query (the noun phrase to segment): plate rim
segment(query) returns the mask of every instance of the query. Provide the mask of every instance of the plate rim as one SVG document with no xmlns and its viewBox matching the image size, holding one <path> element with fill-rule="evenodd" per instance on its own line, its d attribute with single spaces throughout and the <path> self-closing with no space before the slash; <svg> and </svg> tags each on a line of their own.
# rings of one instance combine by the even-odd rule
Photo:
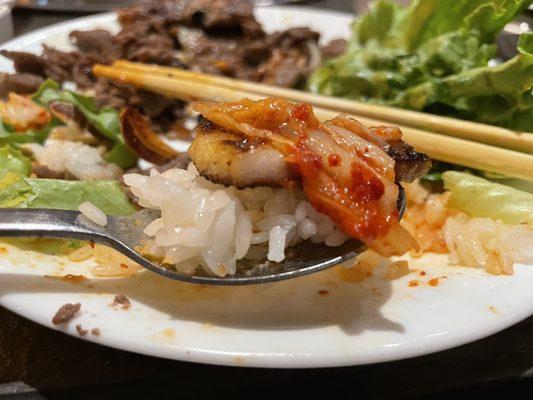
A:
<svg viewBox="0 0 533 400">
<path fill-rule="evenodd" d="M 245 366 L 263 368 L 307 368 L 336 367 L 373 364 L 411 358 L 441 351 L 476 341 L 501 331 L 533 315 L 533 307 L 529 310 L 523 308 L 513 312 L 508 310 L 506 317 L 473 334 L 465 335 L 463 330 L 457 330 L 438 341 L 431 341 L 422 345 L 416 344 L 411 345 L 412 349 L 403 347 L 396 352 L 378 352 L 374 355 L 360 360 L 353 356 L 343 357 L 336 355 L 325 357 L 309 356 L 305 355 L 297 356 L 285 355 L 281 356 L 271 353 L 254 354 L 253 358 L 247 359 Z M 206 352 L 198 349 L 174 348 L 170 351 L 162 346 L 156 351 L 135 348 L 135 343 L 127 343 L 110 340 L 103 341 L 96 338 L 77 336 L 74 332 L 55 327 L 50 323 L 24 313 L 25 310 L 11 303 L 10 299 L 0 296 L 0 304 L 9 310 L 40 325 L 65 333 L 80 339 L 121 350 L 163 358 L 215 365 L 236 366 L 234 359 L 239 353 L 217 352 Z M 63 32 L 77 28 L 84 28 L 83 24 L 92 25 L 116 21 L 116 15 L 113 11 L 71 19 L 32 31 L 1 44 L 0 49 L 19 49 L 29 43 L 42 42 L 46 36 Z M 352 18 L 352 14 L 299 6 L 267 7 L 274 12 L 305 12 L 316 15 L 322 15 L 327 14 L 333 17 Z"/>
</svg>

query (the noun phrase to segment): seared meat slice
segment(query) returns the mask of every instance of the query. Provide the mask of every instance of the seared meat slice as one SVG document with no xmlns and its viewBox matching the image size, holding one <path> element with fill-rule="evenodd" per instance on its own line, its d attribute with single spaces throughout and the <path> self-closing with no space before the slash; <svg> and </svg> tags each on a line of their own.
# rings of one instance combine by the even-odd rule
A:
<svg viewBox="0 0 533 400">
<path fill-rule="evenodd" d="M 240 188 L 256 186 L 284 186 L 290 181 L 297 181 L 298 179 L 279 151 L 273 147 L 270 142 L 232 132 L 207 120 L 203 119 L 196 129 L 196 137 L 189 150 L 190 155 L 200 173 L 211 181 L 226 185 L 232 185 Z M 397 131 L 400 136 L 401 132 L 394 130 L 394 134 L 387 140 L 379 136 L 377 132 L 386 131 L 383 127 L 369 129 L 375 140 L 375 144 L 394 161 L 394 174 L 396 182 L 412 182 L 426 173 L 431 166 L 431 159 L 425 154 L 417 152 L 408 144 L 395 136 Z M 339 127 L 349 128 L 342 123 L 347 119 L 341 116 L 329 122 Z M 379 151 L 374 148 L 376 158 L 380 158 Z"/>
<path fill-rule="evenodd" d="M 273 148 L 271 144 L 257 138 L 251 138 L 231 132 L 204 119 L 196 129 L 196 137 L 189 149 L 189 154 L 194 161 L 196 167 L 203 176 L 216 183 L 235 186 L 240 188 L 258 186 L 280 186 L 291 178 L 290 170 L 281 153 Z"/>
</svg>

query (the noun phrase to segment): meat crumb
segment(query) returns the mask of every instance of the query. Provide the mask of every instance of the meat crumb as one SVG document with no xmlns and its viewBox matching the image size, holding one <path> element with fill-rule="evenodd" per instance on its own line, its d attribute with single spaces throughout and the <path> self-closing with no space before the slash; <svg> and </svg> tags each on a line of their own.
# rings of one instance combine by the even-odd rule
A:
<svg viewBox="0 0 533 400">
<path fill-rule="evenodd" d="M 115 307 L 121 306 L 122 310 L 127 310 L 131 307 L 131 303 L 129 299 L 123 294 L 119 294 L 117 295 L 116 295 L 113 301 L 114 302 L 110 304 L 110 306 Z"/>
<path fill-rule="evenodd" d="M 327 290 L 319 290 L 318 292 L 319 294 L 324 296 L 329 294 L 329 291 Z"/>
<path fill-rule="evenodd" d="M 69 322 L 81 309 L 81 303 L 72 304 L 68 303 L 61 306 L 52 319 L 52 324 L 57 325 Z"/>
<path fill-rule="evenodd" d="M 85 336 L 88 332 L 88 330 L 82 328 L 81 324 L 77 324 L 76 327 L 76 329 L 79 335 L 81 336 Z"/>
<path fill-rule="evenodd" d="M 95 336 L 100 336 L 101 332 L 99 328 L 94 328 L 92 329 L 91 330 L 91 334 Z"/>
</svg>

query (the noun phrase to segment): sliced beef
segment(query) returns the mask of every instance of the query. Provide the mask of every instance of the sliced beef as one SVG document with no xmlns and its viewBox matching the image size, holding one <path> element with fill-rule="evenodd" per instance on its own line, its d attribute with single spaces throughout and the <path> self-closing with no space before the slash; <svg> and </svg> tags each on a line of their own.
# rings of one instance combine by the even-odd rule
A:
<svg viewBox="0 0 533 400">
<path fill-rule="evenodd" d="M 32 167 L 32 172 L 38 177 L 36 178 L 55 179 L 63 179 L 61 180 L 67 179 L 67 176 L 65 172 L 52 170 L 46 166 L 34 163 Z"/>
<path fill-rule="evenodd" d="M 11 92 L 15 92 L 21 94 L 29 94 L 34 92 L 38 90 L 39 86 L 44 82 L 44 79 L 40 76 L 27 73 L 18 73 L 16 74 L 0 74 L 0 98 L 5 98 Z"/>
<path fill-rule="evenodd" d="M 317 32 L 313 31 L 306 27 L 294 27 L 296 28 L 291 28 L 284 31 L 279 31 L 272 34 L 268 37 L 267 41 L 271 46 L 279 48 L 283 50 L 287 50 L 302 46 L 306 46 L 308 41 L 318 42 L 319 36 Z"/>
<path fill-rule="evenodd" d="M 347 41 L 344 39 L 336 39 L 331 41 L 327 44 L 321 48 L 322 57 L 326 59 L 336 57 L 342 54 L 346 49 L 347 45 Z"/>
<path fill-rule="evenodd" d="M 395 169 L 396 181 L 400 182 L 412 182 L 426 173 L 431 168 L 431 160 L 426 154 L 417 152 L 408 144 L 400 140 L 390 142 L 385 149 L 388 155 L 395 160 Z"/>
<path fill-rule="evenodd" d="M 294 87 L 304 80 L 308 73 L 308 58 L 300 52 L 293 50 L 284 51 L 275 49 L 271 58 L 265 63 L 260 66 L 259 71 L 262 75 L 261 82 L 272 85 L 287 87 Z"/>
<path fill-rule="evenodd" d="M 39 56 L 35 55 L 31 53 L 16 51 L 0 50 L 0 54 L 12 60 L 14 64 L 14 67 L 17 73 L 26 73 L 43 77 L 47 76 L 46 75 L 48 64 L 45 59 Z"/>
<path fill-rule="evenodd" d="M 95 77 L 92 73 L 92 67 L 95 63 L 110 64 L 117 59 L 187 68 L 197 71 L 289 87 L 298 86 L 309 74 L 317 62 L 318 42 L 318 34 L 306 28 L 295 28 L 267 35 L 253 15 L 253 2 L 246 0 L 153 0 L 139 5 L 120 10 L 118 14 L 122 28 L 116 35 L 102 29 L 87 31 L 73 31 L 70 35 L 70 40 L 77 49 L 68 53 L 44 45 L 42 56 L 21 52 L 2 51 L 3 55 L 13 60 L 18 73 L 31 74 L 37 77 L 48 77 L 59 82 L 74 82 L 80 90 L 87 91 L 94 94 L 99 105 L 120 108 L 127 106 L 135 107 L 151 117 L 153 126 L 164 131 L 183 115 L 185 103 L 142 91 L 131 86 L 121 85 Z M 32 78 L 31 85 L 19 86 L 0 85 L 0 89 L 6 91 L 13 90 L 26 93 L 30 88 L 35 89 L 38 78 Z M 311 51 L 314 46 L 317 52 Z"/>
<path fill-rule="evenodd" d="M 97 30 L 85 31 L 74 31 L 69 34 L 69 37 L 73 44 L 82 52 L 90 52 L 94 51 L 102 53 L 107 53 L 113 45 L 113 35 L 109 31 L 102 29 L 95 29 Z"/>
<path fill-rule="evenodd" d="M 53 101 L 49 103 L 49 109 L 52 114 L 62 122 L 66 122 L 69 120 L 73 120 L 80 124 L 86 120 L 81 113 L 73 104 L 61 101 Z"/>
</svg>

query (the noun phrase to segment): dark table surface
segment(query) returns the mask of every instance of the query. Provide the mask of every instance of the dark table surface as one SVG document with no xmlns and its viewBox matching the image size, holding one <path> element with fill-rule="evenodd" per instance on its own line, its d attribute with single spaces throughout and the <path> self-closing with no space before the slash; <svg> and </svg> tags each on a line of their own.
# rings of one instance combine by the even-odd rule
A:
<svg viewBox="0 0 533 400">
<path fill-rule="evenodd" d="M 383 364 L 345 368 L 304 370 L 273 370 L 210 366 L 158 359 L 104 347 L 56 332 L 26 320 L 0 307 L 0 396 L 32 399 L 51 398 L 153 398 L 200 398 L 228 393 L 232 395 L 265 397 L 281 393 L 285 394 L 328 397 L 335 395 L 364 398 L 410 398 L 415 396 L 427 398 L 469 397 L 480 395 L 490 398 L 500 398 L 527 393 L 526 398 L 531 398 L 533 386 L 533 317 L 491 337 L 450 350 L 423 357 Z M 16 10 L 13 16 L 16 35 L 71 18 L 79 13 L 51 13 Z M 351 10 L 351 1 L 313 1 L 313 6 L 346 11 Z"/>
</svg>

